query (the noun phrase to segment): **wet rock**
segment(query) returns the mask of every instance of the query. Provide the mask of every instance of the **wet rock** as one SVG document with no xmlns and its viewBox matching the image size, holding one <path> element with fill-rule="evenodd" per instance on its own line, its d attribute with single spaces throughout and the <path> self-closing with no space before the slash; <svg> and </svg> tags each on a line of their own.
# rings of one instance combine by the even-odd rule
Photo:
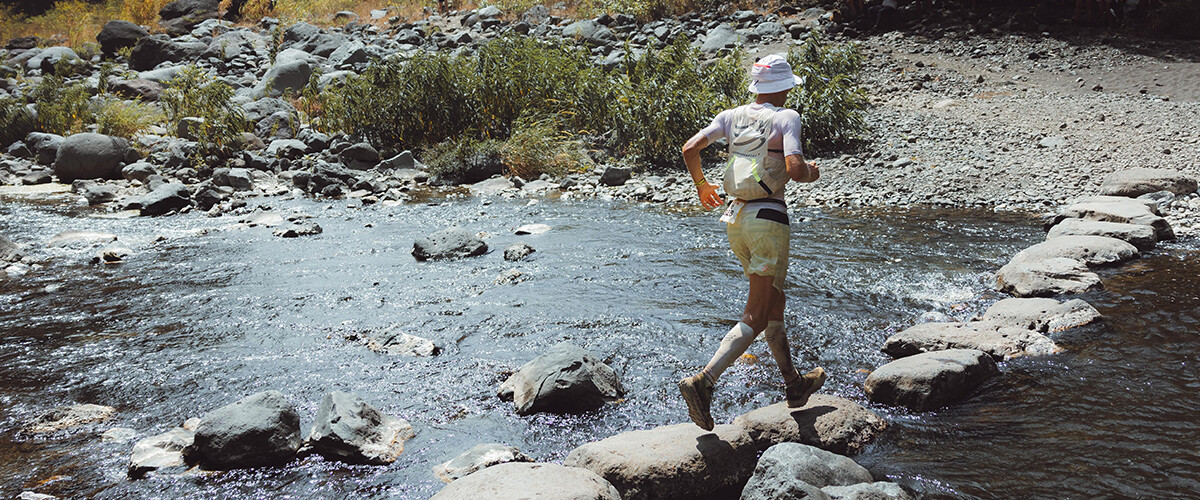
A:
<svg viewBox="0 0 1200 500">
<path fill-rule="evenodd" d="M 435 356 L 441 351 L 432 340 L 408 334 L 396 329 L 392 329 L 387 331 L 373 335 L 367 340 L 367 347 L 374 351 L 387 354 L 422 357 Z"/>
<path fill-rule="evenodd" d="M 328 459 L 355 464 L 384 465 L 394 462 L 403 451 L 404 441 L 413 437 L 413 428 L 405 420 L 388 416 L 371 406 L 356 394 L 335 391 L 325 395 L 317 413 L 315 422 L 306 442 L 314 451 Z"/>
<path fill-rule="evenodd" d="M 180 210 L 192 204 L 190 192 L 186 185 L 179 183 L 165 183 L 156 187 L 151 191 L 143 195 L 125 199 L 124 208 L 128 210 L 138 209 L 141 216 L 157 216 Z"/>
<path fill-rule="evenodd" d="M 418 261 L 460 258 L 482 255 L 487 252 L 488 247 L 479 237 L 464 229 L 456 227 L 451 227 L 434 233 L 428 236 L 416 240 L 412 254 Z"/>
<path fill-rule="evenodd" d="M 601 174 L 599 179 L 599 183 L 606 186 L 621 186 L 630 180 L 632 172 L 631 167 L 619 166 L 607 166 Z"/>
<path fill-rule="evenodd" d="M 88 201 L 89 205 L 93 205 L 105 203 L 112 201 L 116 199 L 116 190 L 110 184 L 101 184 L 91 180 L 76 180 L 72 185 L 72 192 L 81 195 Z"/>
<path fill-rule="evenodd" d="M 533 235 L 545 233 L 551 229 L 549 225 L 537 223 L 538 224 L 528 224 L 518 227 L 515 231 L 515 235 Z"/>
<path fill-rule="evenodd" d="M 118 236 L 108 233 L 90 231 L 63 231 L 53 236 L 47 243 L 47 247 L 68 247 L 91 246 L 108 243 L 116 240 Z"/>
<path fill-rule="evenodd" d="M 132 429 L 120 427 L 114 427 L 101 434 L 101 440 L 105 442 L 114 442 L 123 443 L 131 440 L 137 436 L 137 432 Z"/>
<path fill-rule="evenodd" d="M 615 372 L 588 351 L 568 342 L 562 342 L 552 347 L 543 354 L 527 363 L 500 385 L 497 394 L 502 400 L 513 401 L 517 414 L 526 415 L 541 412 L 558 413 L 587 411 L 623 397 L 624 390 Z"/>
<path fill-rule="evenodd" d="M 299 415 L 294 407 L 279 391 L 266 391 L 248 397 L 210 412 L 202 418 L 196 430 L 194 443 L 184 449 L 184 455 L 189 463 L 197 463 L 208 469 L 234 469 L 284 464 L 294 458 L 301 443 Z"/>
<path fill-rule="evenodd" d="M 9 263 L 21 260 L 25 255 L 20 246 L 5 237 L 0 236 L 0 262 L 5 262 Z"/>
<path fill-rule="evenodd" d="M 122 138 L 92 133 L 80 133 L 65 138 L 59 148 L 53 167 L 55 175 L 64 183 L 69 183 L 79 179 L 119 179 L 121 163 L 130 159 L 131 151 L 128 141 Z"/>
<path fill-rule="evenodd" d="M 913 355 L 886 364 L 878 368 L 867 377 L 864 386 L 870 400 L 877 403 L 902 406 L 910 410 L 920 412 L 938 409 L 969 394 L 990 378 L 1000 373 L 991 355 L 982 351 L 970 349 L 950 349 Z"/>
<path fill-rule="evenodd" d="M 469 187 L 471 194 L 477 196 L 496 195 L 515 187 L 513 182 L 507 178 L 501 177 L 496 177 L 491 179 L 485 180 L 474 184 Z"/>
<path fill-rule="evenodd" d="M 973 349 L 985 352 L 997 360 L 1023 356 L 1032 356 L 1052 354 L 1059 351 L 1058 346 L 1048 337 L 1038 332 L 1023 328 L 1005 326 L 1001 324 L 981 321 L 962 323 L 927 323 L 915 325 L 888 338 L 881 350 L 893 358 L 901 358 L 925 352 L 953 349 Z"/>
<path fill-rule="evenodd" d="M 194 443 L 195 435 L 193 431 L 177 427 L 165 433 L 145 438 L 139 441 L 134 445 L 127 471 L 128 476 L 132 479 L 142 478 L 149 472 L 161 469 L 185 467 L 184 450 Z"/>
<path fill-rule="evenodd" d="M 445 483 L 449 483 L 485 468 L 504 463 L 517 462 L 534 462 L 529 457 L 525 455 L 516 448 L 497 443 L 478 444 L 466 452 L 451 460 L 434 467 L 433 470 L 436 476 Z"/>
<path fill-rule="evenodd" d="M 731 493 L 752 475 L 758 450 L 746 429 L 737 425 L 718 425 L 710 432 L 690 423 L 622 433 L 599 441 L 585 444 L 571 451 L 563 465 L 588 469 L 610 482 L 625 500 L 711 498 Z"/>
<path fill-rule="evenodd" d="M 1066 236 L 1099 236 L 1118 239 L 1128 242 L 1140 250 L 1150 250 L 1157 244 L 1157 236 L 1153 227 L 1147 225 L 1097 221 L 1069 218 L 1063 220 L 1051 228 L 1047 234 L 1047 239 L 1051 239 Z"/>
<path fill-rule="evenodd" d="M 504 250 L 504 259 L 507 261 L 518 261 L 523 260 L 530 255 L 535 252 L 535 249 L 531 246 L 525 243 L 515 243 Z"/>
<path fill-rule="evenodd" d="M 1063 302 L 1048 298 L 1009 298 L 1000 301 L 989 307 L 982 317 L 982 321 L 1009 326 L 1027 329 L 1043 333 L 1063 331 L 1072 328 L 1089 324 L 1100 319 L 1101 315 L 1094 307 L 1079 298 Z"/>
<path fill-rule="evenodd" d="M 1177 195 L 1187 195 L 1197 191 L 1197 180 L 1193 177 L 1175 170 L 1146 168 L 1133 168 L 1126 170 L 1118 171 L 1111 174 L 1101 183 L 1100 194 L 1112 196 L 1135 197 L 1150 193 L 1167 190 Z"/>
<path fill-rule="evenodd" d="M 831 486 L 820 489 L 832 500 L 911 500 L 912 496 L 896 483 L 886 482 L 863 483 L 846 486 Z"/>
<path fill-rule="evenodd" d="M 1036 262 L 1059 258 L 1065 258 L 1079 261 L 1091 266 L 1102 266 L 1119 264 L 1139 256 L 1137 248 L 1127 242 L 1118 239 L 1099 236 L 1062 236 L 1057 238 L 1053 238 L 1023 250 L 1014 256 L 1009 263 L 1024 262 Z"/>
<path fill-rule="evenodd" d="M 81 404 L 70 406 L 53 408 L 41 414 L 28 425 L 27 431 L 33 433 L 45 433 L 58 431 L 86 424 L 100 422 L 110 419 L 116 414 L 115 408 L 93 404 Z"/>
<path fill-rule="evenodd" d="M 352 145 L 346 148 L 339 154 L 339 158 L 346 167 L 355 170 L 369 170 L 379 164 L 380 156 L 378 152 L 369 144 L 364 142 Z"/>
<path fill-rule="evenodd" d="M 111 57 L 116 55 L 119 49 L 135 46 L 138 40 L 150 34 L 140 26 L 131 22 L 122 20 L 110 20 L 103 27 L 96 37 L 103 53 Z"/>
<path fill-rule="evenodd" d="M 159 12 L 160 19 L 159 24 L 164 30 L 174 36 L 186 35 L 199 24 L 208 19 L 216 19 L 218 15 L 219 0 L 177 0 L 164 6 Z"/>
<path fill-rule="evenodd" d="M 790 442 L 805 444 L 843 455 L 855 454 L 874 439 L 888 424 L 876 414 L 849 400 L 822 394 L 814 394 L 803 408 L 789 409 L 784 402 L 779 403 L 755 410 L 735 418 L 733 423 L 746 429 L 760 451 L 779 443 Z"/>
<path fill-rule="evenodd" d="M 1047 229 L 1067 219 L 1072 218 L 1095 221 L 1149 225 L 1154 228 L 1159 241 L 1174 239 L 1174 234 L 1169 224 L 1157 213 L 1157 209 L 1143 202 L 1129 198 L 1106 196 L 1098 196 L 1083 199 L 1065 208 L 1047 224 Z"/>
<path fill-rule="evenodd" d="M 1102 287 L 1100 277 L 1089 270 L 1086 264 L 1080 261 L 1068 258 L 1052 258 L 1039 261 L 1013 261 L 1001 268 L 997 273 L 997 290 L 1019 297 L 1046 297 L 1064 294 L 1073 294 L 1082 293 Z"/>
<path fill-rule="evenodd" d="M 114 241 L 98 250 L 96 254 L 92 259 L 92 264 L 113 264 L 123 262 L 126 257 L 134 252 L 125 244 L 118 241 Z"/>
<path fill-rule="evenodd" d="M 273 232 L 274 236 L 285 238 L 294 238 L 302 236 L 311 236 L 323 233 L 323 228 L 315 222 L 309 221 L 299 221 L 290 226 L 278 229 Z"/>
<path fill-rule="evenodd" d="M 538 498 L 569 500 L 621 500 L 621 496 L 613 486 L 593 472 L 584 469 L 548 463 L 517 463 L 513 462 L 492 466 L 452 482 L 432 497 L 433 500 L 524 500 Z"/>
<path fill-rule="evenodd" d="M 820 498 L 825 495 L 818 489 L 827 486 L 843 486 L 873 481 L 870 472 L 847 457 L 829 452 L 812 446 L 796 443 L 781 443 L 768 448 L 759 459 L 752 476 L 742 491 L 741 500 L 771 500 L 785 498 Z"/>
</svg>

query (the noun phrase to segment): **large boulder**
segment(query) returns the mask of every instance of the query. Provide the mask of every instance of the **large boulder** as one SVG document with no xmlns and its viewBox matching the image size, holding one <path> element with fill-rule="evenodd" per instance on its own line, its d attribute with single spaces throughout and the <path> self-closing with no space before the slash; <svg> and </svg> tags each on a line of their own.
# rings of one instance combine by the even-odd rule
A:
<svg viewBox="0 0 1200 500">
<path fill-rule="evenodd" d="M 374 408 L 356 394 L 335 391 L 325 395 L 316 416 L 316 420 L 306 442 L 316 452 L 328 459 L 357 464 L 385 465 L 394 462 L 403 451 L 404 441 L 413 437 L 413 428 L 405 420 L 389 416 Z"/>
<path fill-rule="evenodd" d="M 281 99 L 273 97 L 267 97 L 242 105 L 242 109 L 247 122 L 256 123 L 264 119 L 277 113 L 283 112 L 294 117 L 297 113 L 294 106 L 287 102 Z"/>
<path fill-rule="evenodd" d="M 335 50 L 347 43 L 347 39 L 344 35 L 324 32 L 319 28 L 309 23 L 300 22 L 285 28 L 283 36 L 283 46 L 323 57 L 330 57 Z"/>
<path fill-rule="evenodd" d="M 714 53 L 737 47 L 744 41 L 744 37 L 737 32 L 733 27 L 728 24 L 723 23 L 708 31 L 706 35 L 705 40 L 701 46 L 701 51 L 708 53 Z"/>
<path fill-rule="evenodd" d="M 746 429 L 760 451 L 779 443 L 790 442 L 806 444 L 839 454 L 848 455 L 857 453 L 887 426 L 886 421 L 874 413 L 849 400 L 822 394 L 813 394 L 803 408 L 789 408 L 782 402 L 752 411 L 736 418 L 733 423 Z"/>
<path fill-rule="evenodd" d="M 1067 258 L 1083 262 L 1090 266 L 1097 266 L 1116 265 L 1137 257 L 1139 253 L 1136 247 L 1129 243 L 1118 239 L 1099 236 L 1062 236 L 1036 244 L 1017 253 L 1010 262 L 1031 261 L 1035 262 L 1056 258 Z"/>
<path fill-rule="evenodd" d="M 412 255 L 419 261 L 443 259 L 458 258 L 481 255 L 487 252 L 488 246 L 474 234 L 464 229 L 456 227 L 451 227 L 434 233 L 415 241 Z"/>
<path fill-rule="evenodd" d="M 1012 327 L 990 322 L 981 321 L 962 323 L 955 322 L 945 323 L 928 323 L 918 324 L 889 337 L 881 350 L 893 358 L 901 358 L 925 352 L 953 349 L 973 349 L 985 352 L 997 360 L 1001 360 L 1015 357 L 1053 354 L 1061 349 L 1046 335 L 1026 328 Z"/>
<path fill-rule="evenodd" d="M 591 470 L 615 486 L 624 500 L 647 499 L 690 499 L 719 497 L 737 490 L 753 473 L 758 450 L 748 432 L 739 425 L 718 425 L 710 432 L 689 423 L 623 433 L 581 446 L 570 452 L 563 465 Z"/>
<path fill-rule="evenodd" d="M 219 0 L 177 0 L 165 5 L 159 12 L 160 19 L 159 23 L 162 28 L 173 36 L 187 35 L 195 26 L 208 19 L 216 19 L 218 15 Z"/>
<path fill-rule="evenodd" d="M 148 193 L 127 199 L 123 203 L 123 208 L 127 210 L 139 210 L 141 216 L 157 216 L 180 210 L 192 204 L 190 190 L 183 183 L 165 183 L 156 187 Z"/>
<path fill-rule="evenodd" d="M 1148 225 L 1082 220 L 1084 219 L 1067 218 L 1063 220 L 1049 230 L 1047 234 L 1047 239 L 1053 239 L 1068 236 L 1096 236 L 1120 239 L 1133 245 L 1139 250 L 1150 250 L 1157 244 L 1157 235 L 1155 229 Z"/>
<path fill-rule="evenodd" d="M 289 93 L 299 93 L 308 82 L 313 71 L 313 66 L 307 61 L 298 59 L 278 62 L 271 66 L 265 74 L 256 90 L 256 94 L 272 97 L 277 97 Z"/>
<path fill-rule="evenodd" d="M 517 448 L 497 443 L 478 444 L 460 456 L 432 468 L 436 476 L 446 484 L 483 469 L 504 463 L 517 462 L 534 462 L 530 458 L 521 452 Z"/>
<path fill-rule="evenodd" d="M 1160 191 L 1170 191 L 1177 195 L 1186 195 L 1197 191 L 1198 184 L 1195 178 L 1178 171 L 1167 169 L 1141 168 L 1134 168 L 1115 172 L 1106 177 L 1100 187 L 1100 195 L 1135 197 Z"/>
<path fill-rule="evenodd" d="M 43 413 L 31 422 L 27 428 L 28 432 L 37 433 L 53 432 L 66 429 L 89 423 L 101 422 L 110 419 L 116 414 L 116 410 L 111 407 L 93 404 L 81 404 L 71 406 L 54 408 Z"/>
<path fill-rule="evenodd" d="M 28 69 L 33 70 L 35 69 L 47 74 L 53 74 L 58 64 L 64 60 L 72 64 L 80 64 L 84 63 L 74 50 L 68 47 L 48 47 L 40 52 L 35 56 L 29 59 L 26 64 Z"/>
<path fill-rule="evenodd" d="M 1174 233 L 1168 222 L 1160 216 L 1156 204 L 1152 202 L 1147 203 L 1143 201 L 1130 198 L 1107 196 L 1096 196 L 1077 201 L 1061 211 L 1047 222 L 1047 229 L 1069 218 L 1075 218 L 1093 221 L 1124 223 L 1147 225 L 1153 227 L 1159 241 L 1174 239 Z"/>
<path fill-rule="evenodd" d="M 782 443 L 770 447 L 758 460 L 753 475 L 742 491 L 741 500 L 771 500 L 787 498 L 820 498 L 825 495 L 819 489 L 828 486 L 845 486 L 873 481 L 871 473 L 852 459 L 811 446 L 797 443 Z"/>
<path fill-rule="evenodd" d="M 548 351 L 527 363 L 500 385 L 498 395 L 502 400 L 513 401 L 517 414 L 524 415 L 541 412 L 556 413 L 586 411 L 623 397 L 624 391 L 615 372 L 588 351 L 568 342 L 562 342 L 552 347 Z"/>
<path fill-rule="evenodd" d="M 131 149 L 126 139 L 93 133 L 81 133 L 72 135 L 64 139 L 59 147 L 53 167 L 55 175 L 64 183 L 70 183 L 78 179 L 120 179 L 120 166 L 131 159 Z"/>
<path fill-rule="evenodd" d="M 122 20 L 110 20 L 105 24 L 100 32 L 96 37 L 103 53 L 111 57 L 116 55 L 119 49 L 135 46 L 139 39 L 149 35 L 149 32 L 140 26 L 131 22 Z"/>
<path fill-rule="evenodd" d="M 368 170 L 378 165 L 380 161 L 380 156 L 377 150 L 368 143 L 365 142 L 351 145 L 342 150 L 339 154 L 339 158 L 346 167 L 355 170 Z"/>
<path fill-rule="evenodd" d="M 141 78 L 123 79 L 109 81 L 109 91 L 126 99 L 140 99 L 145 102 L 154 102 L 158 100 L 164 89 L 163 84 L 151 80 Z"/>
<path fill-rule="evenodd" d="M 591 47 L 607 45 L 616 42 L 616 38 L 611 30 L 594 20 L 579 20 L 563 28 L 562 35 L 565 38 L 569 38 L 576 39 Z"/>
<path fill-rule="evenodd" d="M 151 70 L 164 62 L 179 63 L 193 60 L 201 55 L 208 47 L 202 42 L 191 42 L 175 41 L 164 34 L 146 36 L 139 39 L 132 50 L 129 60 L 129 68 L 135 71 L 146 71 Z"/>
<path fill-rule="evenodd" d="M 632 168 L 625 166 L 617 166 L 613 165 L 607 167 L 602 171 L 599 179 L 599 183 L 606 186 L 621 186 L 631 179 Z"/>
<path fill-rule="evenodd" d="M 846 486 L 830 486 L 820 489 L 832 500 L 910 500 L 914 498 L 896 483 L 881 482 L 863 483 Z"/>
<path fill-rule="evenodd" d="M 35 155 L 37 163 L 43 165 L 52 165 L 57 158 L 58 152 L 64 140 L 64 137 L 54 134 L 35 132 L 28 133 L 24 141 L 30 149 Z"/>
<path fill-rule="evenodd" d="M 1075 294 L 1097 289 L 1102 287 L 1101 281 L 1098 275 L 1090 271 L 1085 263 L 1071 258 L 1052 258 L 1039 261 L 1014 260 L 1002 267 L 997 273 L 997 290 L 1019 297 L 1045 297 L 1063 294 Z"/>
<path fill-rule="evenodd" d="M 1000 373 L 991 355 L 974 349 L 950 349 L 940 351 L 921 353 L 888 363 L 878 368 L 869 375 L 864 384 L 866 392 L 871 401 L 884 404 L 903 406 L 913 411 L 928 411 L 937 409 L 963 397 L 982 385 L 988 379 Z"/>
<path fill-rule="evenodd" d="M 185 465 L 183 450 L 194 443 L 194 432 L 181 427 L 177 427 L 165 433 L 148 437 L 138 441 L 133 447 L 127 472 L 130 479 L 137 479 L 142 477 L 147 473 L 155 470 L 174 467 L 181 467 Z"/>
<path fill-rule="evenodd" d="M 584 469 L 548 463 L 505 463 L 490 467 L 452 482 L 432 497 L 432 500 L 524 500 L 533 499 L 576 500 L 621 500 L 621 496 L 615 488 L 601 477 L 590 471 Z"/>
<path fill-rule="evenodd" d="M 1064 302 L 1049 298 L 1009 298 L 997 302 L 988 308 L 982 317 L 982 321 L 1037 331 L 1043 333 L 1063 331 L 1072 328 L 1089 324 L 1101 318 L 1101 314 L 1088 303 L 1080 299 L 1075 299 Z"/>
<path fill-rule="evenodd" d="M 293 459 L 301 444 L 300 419 L 295 407 L 277 391 L 266 391 L 214 410 L 203 417 L 196 429 L 194 443 L 183 450 L 188 463 L 196 463 L 205 468 L 218 470 L 257 467 L 283 464 Z"/>
</svg>

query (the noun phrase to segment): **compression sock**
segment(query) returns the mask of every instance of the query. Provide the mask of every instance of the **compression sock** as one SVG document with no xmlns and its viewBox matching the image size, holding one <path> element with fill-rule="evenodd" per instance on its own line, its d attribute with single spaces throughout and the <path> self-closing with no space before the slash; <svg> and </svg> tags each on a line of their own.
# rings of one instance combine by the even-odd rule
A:
<svg viewBox="0 0 1200 500">
<path fill-rule="evenodd" d="M 763 333 L 764 337 L 767 342 L 773 357 L 786 383 L 795 380 L 799 375 L 793 364 L 790 348 L 785 328 L 783 321 L 770 321 Z"/>
<path fill-rule="evenodd" d="M 703 371 L 710 379 L 714 383 L 729 366 L 746 351 L 757 335 L 750 326 L 743 322 L 738 322 L 723 339 L 718 349 Z"/>
</svg>

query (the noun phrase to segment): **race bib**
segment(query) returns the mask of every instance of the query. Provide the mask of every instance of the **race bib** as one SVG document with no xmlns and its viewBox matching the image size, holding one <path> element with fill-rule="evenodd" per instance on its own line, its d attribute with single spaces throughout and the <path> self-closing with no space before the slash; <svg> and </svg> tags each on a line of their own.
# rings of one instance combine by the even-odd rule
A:
<svg viewBox="0 0 1200 500">
<path fill-rule="evenodd" d="M 720 219 L 720 221 L 730 224 L 736 222 L 738 215 L 746 203 L 740 200 L 734 200 L 729 205 Z"/>
</svg>

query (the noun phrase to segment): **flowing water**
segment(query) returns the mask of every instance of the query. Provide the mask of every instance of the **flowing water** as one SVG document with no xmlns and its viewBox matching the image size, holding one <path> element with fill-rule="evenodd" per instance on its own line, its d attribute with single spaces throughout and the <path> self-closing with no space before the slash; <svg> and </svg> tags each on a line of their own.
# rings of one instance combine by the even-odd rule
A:
<svg viewBox="0 0 1200 500">
<path fill-rule="evenodd" d="M 237 218 L 190 214 L 164 219 L 108 219 L 57 198 L 44 203 L 9 199 L 0 202 L 0 234 L 27 243 L 46 267 L 5 283 L 0 299 L 0 495 L 32 490 L 69 497 L 128 498 L 428 498 L 442 487 L 430 469 L 481 442 L 512 444 L 539 461 L 558 461 L 578 445 L 617 433 L 688 421 L 674 382 L 702 366 L 743 306 L 746 285 L 713 214 L 593 200 L 495 201 L 453 197 L 396 207 L 350 208 L 301 200 L 263 200 L 276 212 L 304 211 L 325 228 L 322 235 L 285 240 L 271 235 L 271 229 L 236 227 Z M 1061 335 L 1066 354 L 1005 362 L 1004 374 L 955 407 L 921 415 L 874 406 L 893 426 L 857 459 L 878 475 L 931 497 L 1023 498 L 1182 497 L 1200 491 L 1196 391 L 1198 253 L 1178 245 L 1105 278 L 1109 290 L 1086 297 L 1109 317 L 1104 325 Z M 1001 297 L 988 290 L 989 275 L 1014 253 L 1043 237 L 1034 220 L 1020 216 L 958 211 L 794 209 L 787 323 L 799 367 L 820 365 L 832 374 L 823 391 L 866 403 L 860 386 L 869 370 L 887 361 L 878 350 L 885 338 L 932 311 L 967 320 Z M 331 390 L 354 391 L 375 406 L 414 424 L 416 436 L 392 466 L 352 466 L 310 457 L 280 468 L 125 479 L 131 443 L 101 442 L 98 433 L 113 426 L 134 428 L 141 437 L 166 431 L 187 419 L 262 390 L 280 390 L 298 407 L 306 433 L 323 395 Z M 494 395 L 497 384 L 520 365 L 564 339 L 594 351 L 621 374 L 628 398 L 585 414 L 518 416 Z M 738 364 L 722 380 L 713 407 L 718 422 L 782 399 L 778 376 L 764 342 L 749 348 L 758 361 Z M 489 254 L 457 261 L 417 262 L 409 255 L 414 239 L 452 224 L 488 234 Z M 113 421 L 46 435 L 23 434 L 21 426 L 48 408 L 79 403 L 109 404 L 120 411 Z M 89 249 L 45 249 L 48 236 L 67 229 L 109 231 L 136 250 L 124 265 L 91 266 Z M 391 328 L 432 339 L 443 349 L 435 358 L 396 357 L 369 351 L 358 338 Z M 523 240 L 538 250 L 524 263 L 504 262 L 503 248 Z M 542 235 L 515 236 L 512 229 L 530 222 L 554 227 Z M 517 283 L 495 282 L 510 268 L 522 273 Z"/>
</svg>

